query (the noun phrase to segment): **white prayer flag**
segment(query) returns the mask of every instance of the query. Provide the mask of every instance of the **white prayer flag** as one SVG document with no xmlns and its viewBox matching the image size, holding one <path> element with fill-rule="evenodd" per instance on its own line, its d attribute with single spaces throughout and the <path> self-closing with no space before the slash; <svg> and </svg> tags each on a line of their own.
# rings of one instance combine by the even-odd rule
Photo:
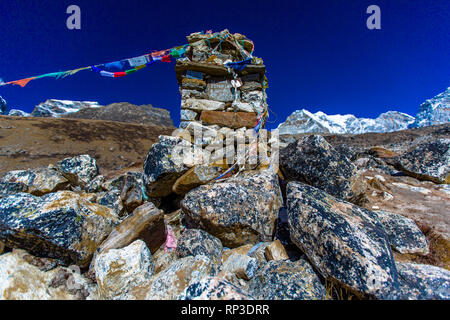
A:
<svg viewBox="0 0 450 320">
<path fill-rule="evenodd" d="M 130 65 L 133 67 L 144 65 L 149 62 L 147 56 L 144 55 L 144 56 L 137 57 L 129 59 L 128 60 Z"/>
</svg>

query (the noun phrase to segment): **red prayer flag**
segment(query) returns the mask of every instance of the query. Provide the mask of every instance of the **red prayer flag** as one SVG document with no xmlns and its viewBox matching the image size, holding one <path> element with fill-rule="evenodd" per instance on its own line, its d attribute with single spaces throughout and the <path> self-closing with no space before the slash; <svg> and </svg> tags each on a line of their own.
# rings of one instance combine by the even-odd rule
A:
<svg viewBox="0 0 450 320">
<path fill-rule="evenodd" d="M 126 72 L 115 72 L 114 75 L 115 78 L 119 77 L 123 77 L 127 75 Z"/>
<path fill-rule="evenodd" d="M 170 54 L 163 56 L 161 60 L 162 62 L 166 62 L 170 63 L 171 62 L 170 55 Z"/>
</svg>

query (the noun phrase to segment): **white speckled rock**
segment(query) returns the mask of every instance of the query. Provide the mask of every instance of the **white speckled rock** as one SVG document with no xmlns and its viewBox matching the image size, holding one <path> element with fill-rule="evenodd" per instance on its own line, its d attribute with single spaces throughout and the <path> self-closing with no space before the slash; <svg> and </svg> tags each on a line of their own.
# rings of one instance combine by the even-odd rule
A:
<svg viewBox="0 0 450 320">
<path fill-rule="evenodd" d="M 429 180 L 438 183 L 450 183 L 450 139 L 436 139 L 435 141 L 422 143 L 410 151 L 392 159 L 393 164 L 396 168 L 404 173 L 420 180 Z"/>
<path fill-rule="evenodd" d="M 261 300 L 319 300 L 324 299 L 326 295 L 326 291 L 319 278 L 315 273 L 307 261 L 301 259 L 295 262 L 287 261 L 271 261 L 259 270 L 253 279 L 249 282 L 248 291 L 250 294 Z"/>
<path fill-rule="evenodd" d="M 186 289 L 178 298 L 178 300 L 254 300 L 254 298 L 235 285 L 224 279 L 219 278 L 215 277 L 208 277 L 199 281 L 195 281 L 190 284 Z"/>
<path fill-rule="evenodd" d="M 60 191 L 39 197 L 26 193 L 20 193 L 6 197 L 0 199 L 0 238 L 8 247 L 25 249 L 36 255 L 58 259 L 68 264 L 74 263 L 82 267 L 88 266 L 94 252 L 101 243 L 108 235 L 118 221 L 112 209 L 90 202 L 81 195 L 70 191 Z"/>
<path fill-rule="evenodd" d="M 70 178 L 71 177 L 72 182 L 79 184 L 84 187 L 94 179 L 99 173 L 98 167 L 95 159 L 88 155 L 80 155 L 71 158 L 67 158 L 57 163 L 58 169 L 65 174 Z"/>
<path fill-rule="evenodd" d="M 128 246 L 121 249 L 111 249 L 98 255 L 94 268 L 100 295 L 104 299 L 112 299 L 117 300 L 136 299 L 130 292 L 136 287 L 148 285 L 154 274 L 154 267 L 152 260 L 151 254 L 144 241 L 138 240 Z"/>
<path fill-rule="evenodd" d="M 445 269 L 429 265 L 409 263 L 397 263 L 397 267 L 399 275 L 400 293 L 399 299 L 418 300 L 450 300 L 450 271 Z"/>
<path fill-rule="evenodd" d="M 26 170 L 22 170 L 12 171 L 5 174 L 1 180 L 2 182 L 9 183 L 18 183 L 27 186 L 27 192 L 38 196 L 61 190 L 67 189 L 70 184 L 68 179 L 61 175 L 58 171 L 48 168 L 39 168 L 41 169 Z"/>
<path fill-rule="evenodd" d="M 182 234 L 177 241 L 177 247 L 176 251 L 179 257 L 193 256 L 200 255 L 204 255 L 210 258 L 210 259 L 219 261 L 222 256 L 223 248 L 220 240 L 204 231 L 200 229 L 186 229 Z"/>
<path fill-rule="evenodd" d="M 198 113 L 194 111 L 185 109 L 182 109 L 181 112 L 181 121 L 193 121 L 197 119 Z"/>
<path fill-rule="evenodd" d="M 160 136 L 158 142 L 151 147 L 144 164 L 143 181 L 146 188 L 147 196 L 152 197 L 163 197 L 172 193 L 172 187 L 178 178 L 184 174 L 189 168 L 184 164 L 183 159 L 174 159 L 173 154 L 177 147 L 181 149 L 185 147 L 190 148 L 190 143 L 178 137 L 164 136 Z"/>
<path fill-rule="evenodd" d="M 279 208 L 283 205 L 277 175 L 267 171 L 262 172 L 246 172 L 239 176 L 201 186 L 189 192 L 181 203 L 181 207 L 185 215 L 189 228 L 200 228 L 220 239 L 224 246 L 234 248 L 246 244 L 271 240 L 275 225 L 275 220 L 278 216 Z"/>
<path fill-rule="evenodd" d="M 403 254 L 416 254 L 427 255 L 429 252 L 429 247 L 428 242 L 425 236 L 421 231 L 413 220 L 400 215 L 384 211 L 375 211 L 375 213 L 382 224 L 388 236 L 391 245 L 393 249 Z"/>
<path fill-rule="evenodd" d="M 291 182 L 287 188 L 287 202 L 290 238 L 307 256 L 309 261 L 316 267 L 323 277 L 335 280 L 345 285 L 358 294 L 381 299 L 391 299 L 398 288 L 398 277 L 388 237 L 375 213 L 334 197 L 316 188 L 299 183 Z"/>
<path fill-rule="evenodd" d="M 356 176 L 356 168 L 344 154 L 339 152 L 320 135 L 310 135 L 300 139 L 280 151 L 280 168 L 287 181 L 298 181 L 318 188 L 336 197 L 347 200 L 353 196 L 352 188 L 352 178 Z"/>
</svg>

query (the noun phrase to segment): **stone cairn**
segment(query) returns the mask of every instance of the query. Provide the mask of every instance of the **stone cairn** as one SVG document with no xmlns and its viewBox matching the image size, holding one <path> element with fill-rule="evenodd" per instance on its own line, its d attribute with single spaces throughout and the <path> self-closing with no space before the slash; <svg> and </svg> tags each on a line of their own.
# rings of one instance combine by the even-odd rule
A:
<svg viewBox="0 0 450 320">
<path fill-rule="evenodd" d="M 210 167 L 214 164 L 219 165 L 228 172 L 268 168 L 270 164 L 270 139 L 268 132 L 264 129 L 268 112 L 266 89 L 268 87 L 263 60 L 253 56 L 254 45 L 252 41 L 238 33 L 232 34 L 227 30 L 216 33 L 194 33 L 186 37 L 189 43 L 185 57 L 178 59 L 175 68 L 177 79 L 180 86 L 181 100 L 181 120 L 179 132 L 179 136 L 213 154 L 206 163 Z M 235 148 L 233 153 L 227 149 L 225 154 L 217 151 L 214 155 L 213 149 L 220 147 L 218 141 L 228 145 L 227 139 L 234 139 Z M 245 148 L 244 156 L 239 152 L 240 148 Z M 202 133 L 199 140 L 196 131 Z"/>
</svg>

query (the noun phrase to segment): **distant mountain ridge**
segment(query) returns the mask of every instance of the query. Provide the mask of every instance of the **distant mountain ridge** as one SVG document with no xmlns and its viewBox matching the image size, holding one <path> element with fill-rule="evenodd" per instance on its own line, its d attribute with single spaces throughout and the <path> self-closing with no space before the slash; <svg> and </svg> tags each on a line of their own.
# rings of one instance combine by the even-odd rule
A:
<svg viewBox="0 0 450 320">
<path fill-rule="evenodd" d="M 138 106 L 125 102 L 115 103 L 105 106 L 100 105 L 98 102 L 86 101 L 77 101 L 65 100 L 50 99 L 37 105 L 30 114 L 18 109 L 11 109 L 8 114 L 9 116 L 28 117 L 51 118 L 70 118 L 115 121 L 142 124 L 148 124 L 165 126 L 170 127 L 174 126 L 168 110 L 160 108 L 154 108 L 151 104 Z M 5 102 L 1 112 L 6 114 L 7 109 L 6 102 L 2 99 Z"/>
<path fill-rule="evenodd" d="M 74 113 L 86 108 L 98 108 L 102 107 L 98 102 L 82 101 L 59 100 L 55 99 L 50 99 L 36 106 L 30 115 L 34 117 L 51 117 L 58 118 L 64 116 L 68 114 Z"/>
<path fill-rule="evenodd" d="M 168 110 L 160 108 L 156 108 L 151 105 L 144 105 L 138 106 L 125 102 L 120 103 L 115 103 L 99 108 L 83 108 L 77 112 L 65 114 L 64 117 L 66 118 L 89 119 L 98 120 L 116 121 L 143 124 L 153 124 L 170 127 L 174 126 L 173 122 L 170 116 L 170 112 Z"/>
<path fill-rule="evenodd" d="M 408 125 L 414 122 L 414 117 L 410 116 L 406 114 L 394 111 L 390 111 L 382 114 L 376 119 L 360 118 L 350 114 L 344 115 L 328 115 L 320 111 L 313 114 L 307 110 L 303 109 L 296 111 L 288 117 L 286 121 L 279 126 L 280 135 L 293 135 L 303 133 L 323 133 L 344 134 L 348 133 L 353 134 L 359 134 L 369 132 L 389 132 L 407 129 Z"/>
<path fill-rule="evenodd" d="M 380 115 L 377 119 L 363 118 L 358 118 L 352 114 L 340 115 L 328 115 L 320 111 L 315 113 L 312 113 L 305 109 L 295 111 L 287 118 L 285 122 L 279 125 L 280 135 L 295 135 L 303 133 L 320 133 L 343 134 L 360 134 L 372 132 L 379 133 L 384 133 L 402 130 L 410 128 L 416 128 L 446 123 L 450 121 L 450 87 L 446 91 L 433 98 L 428 100 L 421 105 L 418 113 L 415 118 L 407 114 L 395 111 L 389 111 Z"/>
</svg>

